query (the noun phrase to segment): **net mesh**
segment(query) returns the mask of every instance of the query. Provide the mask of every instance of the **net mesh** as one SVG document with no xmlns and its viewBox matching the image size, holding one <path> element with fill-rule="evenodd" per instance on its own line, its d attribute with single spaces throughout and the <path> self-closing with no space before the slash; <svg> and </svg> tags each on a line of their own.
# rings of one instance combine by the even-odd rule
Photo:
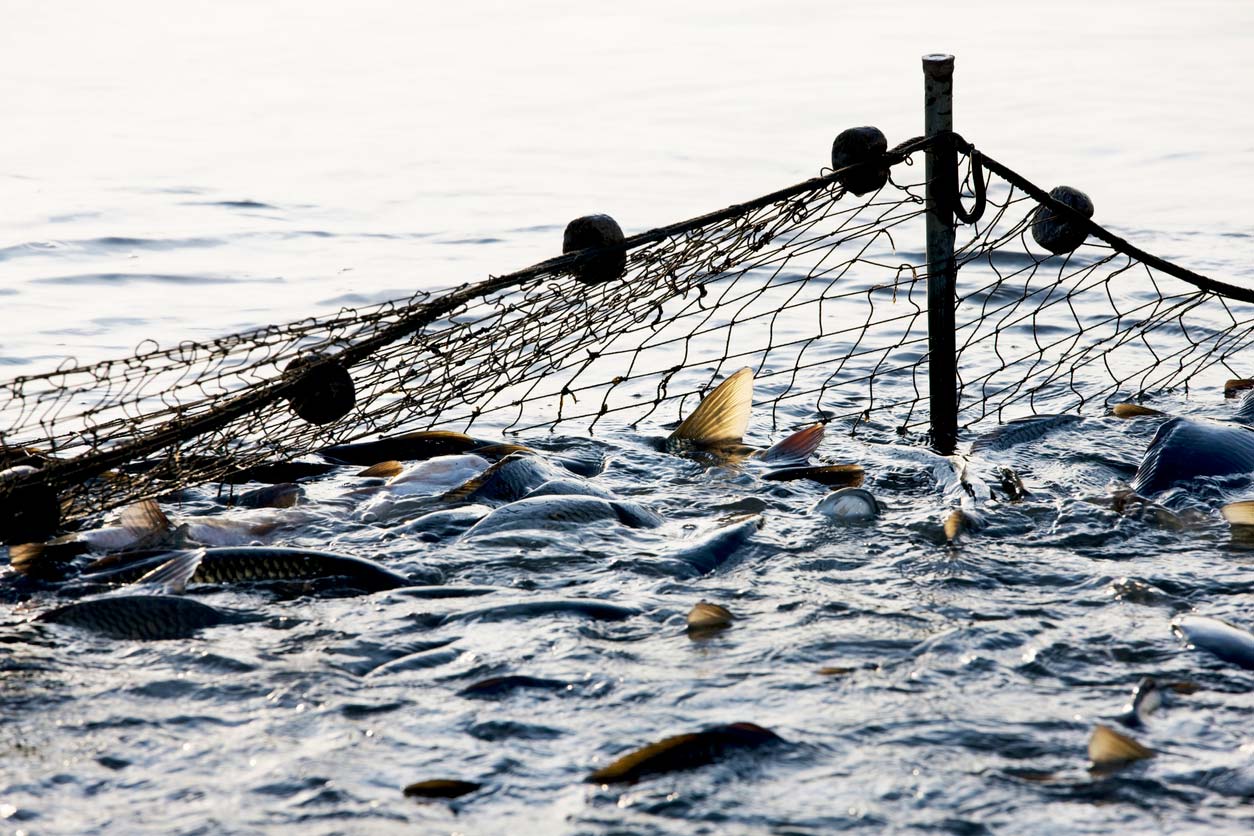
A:
<svg viewBox="0 0 1254 836">
<path fill-rule="evenodd" d="M 671 425 L 724 376 L 746 365 L 755 371 L 758 410 L 777 428 L 821 420 L 854 432 L 889 435 L 922 432 L 928 420 L 927 263 L 923 250 L 926 182 L 913 160 L 930 142 L 912 139 L 878 161 L 891 170 L 885 187 L 859 197 L 847 191 L 836 171 L 750 202 L 628 239 L 622 278 L 589 284 L 579 278 L 598 253 L 572 254 L 479 284 L 169 348 L 146 343 L 130 357 L 87 365 L 67 361 L 54 371 L 0 382 L 0 441 L 10 466 L 35 449 L 38 471 L 0 480 L 0 503 L 17 490 L 41 483 L 56 490 L 65 522 L 85 521 L 115 507 L 186 485 L 215 481 L 254 464 L 291 460 L 333 443 L 404 430 L 438 428 L 527 434 L 563 427 L 601 433 L 628 426 Z M 1112 401 L 1191 384 L 1202 374 L 1234 374 L 1226 360 L 1249 344 L 1254 308 L 1241 292 L 1152 259 L 1111 235 L 1096 237 L 1065 257 L 1046 254 L 1031 240 L 1031 220 L 1044 193 L 1003 166 L 964 147 L 962 191 L 987 196 L 982 218 L 958 227 L 956 335 L 961 427 L 1034 414 L 1102 410 Z M 332 359 L 349 373 L 356 397 L 348 413 L 323 425 L 298 419 L 290 408 L 302 375 L 289 364 Z"/>
</svg>

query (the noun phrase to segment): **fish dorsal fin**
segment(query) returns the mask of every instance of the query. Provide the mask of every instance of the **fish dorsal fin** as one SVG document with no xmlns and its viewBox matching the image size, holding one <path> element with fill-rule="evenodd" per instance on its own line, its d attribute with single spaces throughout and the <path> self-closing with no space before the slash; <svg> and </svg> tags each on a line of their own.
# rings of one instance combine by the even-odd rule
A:
<svg viewBox="0 0 1254 836">
<path fill-rule="evenodd" d="M 723 606 L 706 601 L 701 601 L 692 608 L 687 617 L 687 627 L 689 631 L 713 630 L 730 626 L 734 620 L 732 613 Z"/>
<path fill-rule="evenodd" d="M 751 369 L 743 368 L 727 378 L 701 402 L 670 436 L 669 440 L 681 440 L 700 445 L 716 444 L 722 442 L 740 442 L 748 427 L 753 393 L 753 374 Z"/>
<path fill-rule="evenodd" d="M 825 431 L 823 423 L 816 423 L 787 437 L 763 452 L 760 458 L 764 462 L 775 464 L 804 464 L 817 449 L 823 440 Z"/>
<path fill-rule="evenodd" d="M 153 533 L 173 530 L 173 525 L 154 499 L 147 499 L 126 507 L 120 514 L 120 524 L 138 538 Z"/>
<path fill-rule="evenodd" d="M 513 453 L 495 462 L 479 474 L 469 479 L 461 485 L 450 490 L 439 497 L 442 502 L 455 503 L 464 501 L 481 488 L 492 478 L 517 458 L 529 454 Z"/>
<path fill-rule="evenodd" d="M 1108 767 L 1153 757 L 1154 752 L 1131 738 L 1104 725 L 1098 724 L 1094 729 L 1088 745 L 1088 754 L 1092 765 L 1096 768 Z"/>
<path fill-rule="evenodd" d="M 370 478 L 392 478 L 398 476 L 404 469 L 402 463 L 396 460 L 388 460 L 376 464 L 357 473 L 357 477 Z"/>
<path fill-rule="evenodd" d="M 206 553 L 204 548 L 171 553 L 173 557 L 139 578 L 135 581 L 135 585 L 159 586 L 172 593 L 180 594 L 184 592 L 187 584 L 197 571 Z"/>
<path fill-rule="evenodd" d="M 1138 404 L 1127 402 L 1123 402 L 1113 405 L 1111 413 L 1114 417 L 1124 419 L 1130 419 L 1138 417 L 1157 416 L 1166 416 L 1164 412 Z"/>
</svg>

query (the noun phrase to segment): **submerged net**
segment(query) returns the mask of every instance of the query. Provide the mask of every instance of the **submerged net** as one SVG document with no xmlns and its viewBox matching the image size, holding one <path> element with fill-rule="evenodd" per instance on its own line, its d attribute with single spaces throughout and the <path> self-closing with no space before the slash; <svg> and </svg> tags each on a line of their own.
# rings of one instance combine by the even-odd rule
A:
<svg viewBox="0 0 1254 836">
<path fill-rule="evenodd" d="M 715 213 L 628 238 L 622 276 L 605 281 L 584 281 L 616 248 L 576 253 L 475 285 L 165 349 L 148 344 L 128 358 L 85 365 L 68 361 L 55 371 L 0 383 L 0 467 L 30 460 L 39 469 L 0 479 L 0 508 L 20 491 L 50 488 L 69 524 L 184 485 L 223 480 L 251 465 L 291 460 L 332 444 L 373 435 L 431 428 L 526 434 L 567 427 L 589 432 L 674 423 L 717 381 L 745 365 L 755 370 L 757 405 L 775 428 L 820 420 L 856 433 L 920 433 L 928 422 L 927 263 L 922 249 L 926 184 L 911 156 L 949 139 L 964 149 L 965 190 L 986 196 L 984 216 L 958 228 L 956 323 L 960 426 L 1040 413 L 1102 410 L 1111 401 L 1187 384 L 1200 372 L 1213 372 L 1248 344 L 1254 323 L 1254 297 L 1151 258 L 1094 225 L 1087 244 L 1065 257 L 1046 254 L 1030 239 L 1031 216 L 1045 194 L 987 157 L 973 167 L 974 150 L 945 136 L 904 143 L 874 163 L 889 170 L 888 184 L 861 197 L 846 190 L 848 168 Z M 351 385 L 352 406 L 309 421 L 293 415 L 293 403 L 317 414 L 319 398 L 337 399 Z M 984 187 L 979 167 L 997 174 Z"/>
</svg>

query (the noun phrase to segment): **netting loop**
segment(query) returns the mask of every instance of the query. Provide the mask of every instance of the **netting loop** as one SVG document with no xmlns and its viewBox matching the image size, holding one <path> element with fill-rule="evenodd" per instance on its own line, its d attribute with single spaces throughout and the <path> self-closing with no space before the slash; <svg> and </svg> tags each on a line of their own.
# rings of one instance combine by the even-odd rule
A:
<svg viewBox="0 0 1254 836">
<path fill-rule="evenodd" d="M 975 202 L 971 211 L 967 212 L 963 206 L 960 193 L 954 196 L 953 214 L 964 224 L 973 224 L 979 221 L 983 215 L 987 206 L 986 193 L 986 182 L 981 155 L 973 146 L 968 153 L 968 158 L 970 162 L 970 176 Z"/>
</svg>

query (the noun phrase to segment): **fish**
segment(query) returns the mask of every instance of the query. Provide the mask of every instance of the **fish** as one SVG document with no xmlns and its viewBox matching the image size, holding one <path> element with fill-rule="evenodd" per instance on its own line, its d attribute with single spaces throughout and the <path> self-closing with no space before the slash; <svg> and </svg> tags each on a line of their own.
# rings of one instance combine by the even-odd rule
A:
<svg viewBox="0 0 1254 836">
<path fill-rule="evenodd" d="M 187 638 L 204 628 L 226 623 L 239 623 L 260 619 L 222 611 L 194 600 L 168 595 L 130 595 L 97 598 L 68 604 L 43 613 L 35 618 L 37 622 L 66 625 L 117 639 L 160 640 Z"/>
<path fill-rule="evenodd" d="M 1168 415 L 1162 411 L 1158 410 L 1138 404 L 1127 402 L 1122 402 L 1114 405 L 1111 410 L 1112 416 L 1123 419 L 1128 419 L 1142 417 L 1165 417 Z"/>
<path fill-rule="evenodd" d="M 714 530 L 663 555 L 643 566 L 646 572 L 667 574 L 679 577 L 690 577 L 707 574 L 722 566 L 751 541 L 765 523 L 761 515 L 742 515 L 724 521 Z"/>
<path fill-rule="evenodd" d="M 863 522 L 875 519 L 881 514 L 880 504 L 869 491 L 856 487 L 849 487 L 834 491 L 824 497 L 811 509 L 811 513 L 821 515 L 840 522 Z"/>
<path fill-rule="evenodd" d="M 1008 501 L 1016 503 L 1021 501 L 1031 495 L 1024 485 L 1023 480 L 1016 471 L 1009 467 L 1002 466 L 997 469 L 1000 485 Z"/>
<path fill-rule="evenodd" d="M 260 547 L 224 547 L 189 550 L 173 555 L 167 554 L 96 572 L 86 571 L 83 577 L 88 580 L 109 583 L 166 583 L 185 574 L 184 583 L 217 584 L 277 580 L 314 580 L 334 577 L 344 578 L 348 586 L 368 592 L 376 592 L 417 585 L 416 581 L 364 558 L 312 550 L 264 546 Z"/>
<path fill-rule="evenodd" d="M 1254 670 L 1254 634 L 1215 618 L 1200 616 L 1186 615 L 1177 617 L 1171 623 L 1172 631 L 1194 647 L 1207 651 L 1221 660 L 1249 670 Z"/>
<path fill-rule="evenodd" d="M 400 533 L 416 535 L 427 541 L 434 541 L 463 534 L 472 526 L 490 513 L 492 509 L 487 505 L 474 504 L 428 512 L 393 530 Z"/>
<path fill-rule="evenodd" d="M 336 463 L 368 467 L 389 460 L 407 461 L 427 459 L 442 456 L 469 453 L 477 448 L 486 446 L 490 443 L 459 432 L 435 430 L 422 430 L 370 441 L 327 446 L 318 452 L 323 458 Z"/>
<path fill-rule="evenodd" d="M 482 788 L 482 784 L 454 779 L 431 779 L 410 784 L 404 788 L 403 795 L 407 797 L 448 799 L 455 798 L 477 791 Z"/>
<path fill-rule="evenodd" d="M 807 480 L 833 487 L 858 487 L 862 485 L 865 477 L 864 468 L 856 463 L 809 466 L 790 466 L 774 469 L 761 474 L 761 478 L 768 481 L 782 481 Z"/>
<path fill-rule="evenodd" d="M 435 619 L 435 623 L 440 625 L 461 621 L 493 621 L 561 614 L 572 614 L 603 621 L 622 621 L 640 614 L 640 609 L 597 599 L 566 599 L 534 600 L 497 604 L 474 609 L 446 614 Z"/>
<path fill-rule="evenodd" d="M 1013 419 L 1001 424 L 989 432 L 976 439 L 971 448 L 973 453 L 991 450 L 1005 450 L 1018 445 L 1038 440 L 1054 430 L 1075 424 L 1083 420 L 1081 416 L 1070 414 L 1047 414 Z"/>
<path fill-rule="evenodd" d="M 578 495 L 546 495 L 526 498 L 496 508 L 466 531 L 464 537 L 469 538 L 509 531 L 530 530 L 556 531 L 596 523 L 616 522 L 632 528 L 655 528 L 663 523 L 662 518 L 651 510 L 635 503 Z"/>
<path fill-rule="evenodd" d="M 1152 496 L 1184 481 L 1205 476 L 1220 477 L 1254 472 L 1254 429 L 1238 423 L 1180 417 L 1173 417 L 1160 424 L 1129 486 L 1137 494 Z"/>
<path fill-rule="evenodd" d="M 441 495 L 440 500 L 445 503 L 471 504 L 476 503 L 498 504 L 512 502 L 522 499 L 544 483 L 564 476 L 561 472 L 541 458 L 530 454 L 513 453 L 493 464 L 481 473 Z"/>
<path fill-rule="evenodd" d="M 195 543 L 187 525 L 174 526 L 153 500 L 146 500 L 123 509 L 118 524 L 62 536 L 43 543 L 27 543 L 10 547 L 10 564 L 15 570 L 31 579 L 49 581 L 63 580 L 76 573 L 78 557 L 97 551 L 142 553 L 154 549 L 161 552 L 182 548 Z"/>
<path fill-rule="evenodd" d="M 701 601 L 692 608 L 686 619 L 686 629 L 690 637 L 699 638 L 705 637 L 730 627 L 735 619 L 731 612 L 723 606 L 705 601 Z"/>
<path fill-rule="evenodd" d="M 1088 754 L 1092 771 L 1110 770 L 1140 760 L 1154 757 L 1155 753 L 1130 737 L 1107 726 L 1099 724 L 1094 728 L 1088 744 Z"/>
<path fill-rule="evenodd" d="M 376 472 L 394 472 L 393 476 L 380 488 L 367 491 L 370 497 L 357 512 L 358 518 L 365 522 L 376 522 L 423 513 L 434 509 L 449 500 L 444 498 L 447 494 L 477 479 L 492 467 L 492 463 L 474 453 L 433 457 L 395 473 L 392 468 Z M 400 462 L 388 462 L 398 466 Z"/>
<path fill-rule="evenodd" d="M 748 427 L 753 397 L 753 371 L 746 366 L 722 381 L 666 439 L 667 451 L 680 453 L 698 450 L 716 450 L 720 445 L 740 446 Z"/>
<path fill-rule="evenodd" d="M 1138 683 L 1129 703 L 1125 705 L 1120 716 L 1116 718 L 1120 723 L 1130 728 L 1140 728 L 1144 726 L 1148 717 L 1160 708 L 1163 702 L 1163 689 L 1153 677 L 1143 677 Z"/>
<path fill-rule="evenodd" d="M 789 436 L 764 451 L 742 443 L 751 415 L 754 379 L 752 370 L 746 366 L 723 380 L 667 438 L 664 444 L 666 451 L 679 455 L 704 454 L 723 460 L 756 459 L 765 465 L 783 468 L 803 466 L 820 445 L 824 437 L 823 423 L 812 424 Z"/>
<path fill-rule="evenodd" d="M 305 495 L 304 489 L 292 481 L 270 485 L 243 493 L 238 496 L 228 496 L 224 504 L 239 508 L 288 508 L 293 507 L 301 501 Z"/>
<path fill-rule="evenodd" d="M 676 735 L 642 747 L 618 758 L 609 764 L 589 774 L 584 781 L 604 785 L 619 783 L 633 783 L 648 776 L 690 769 L 713 763 L 733 752 L 747 750 L 783 741 L 778 735 L 766 728 L 747 722 L 739 722 L 713 726 L 698 732 Z"/>
<path fill-rule="evenodd" d="M 571 688 L 570 683 L 560 680 L 535 677 L 527 675 L 507 675 L 480 680 L 462 689 L 458 694 L 468 697 L 492 697 L 503 696 L 517 690 L 526 689 L 565 691 Z"/>
<path fill-rule="evenodd" d="M 564 478 L 560 478 L 547 481 L 529 492 L 523 499 L 550 496 L 588 496 L 611 501 L 619 499 L 616 495 L 605 489 L 583 480 Z"/>
</svg>

